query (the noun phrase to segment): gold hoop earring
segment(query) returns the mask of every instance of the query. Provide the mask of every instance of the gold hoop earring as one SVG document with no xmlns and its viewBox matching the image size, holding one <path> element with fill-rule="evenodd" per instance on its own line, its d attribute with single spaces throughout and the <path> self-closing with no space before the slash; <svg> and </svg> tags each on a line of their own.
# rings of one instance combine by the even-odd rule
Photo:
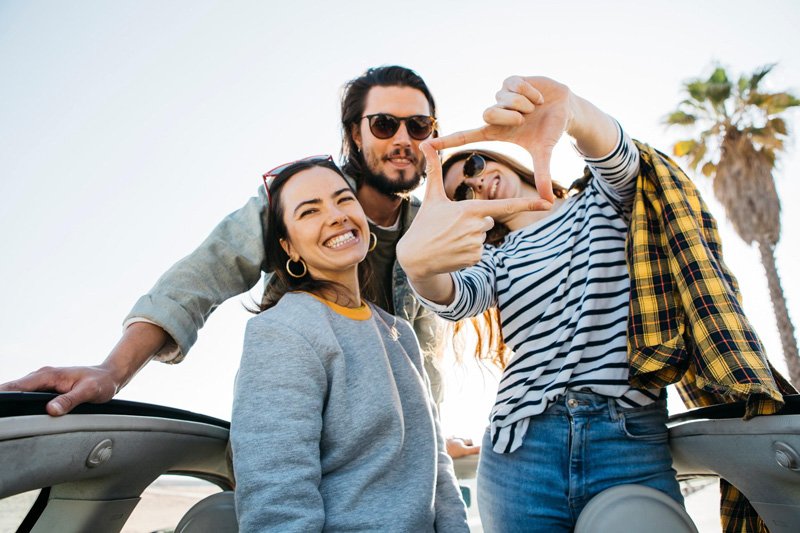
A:
<svg viewBox="0 0 800 533">
<path fill-rule="evenodd" d="M 307 267 L 304 261 L 301 259 L 298 261 L 293 261 L 290 257 L 286 263 L 285 269 L 290 276 L 294 278 L 301 278 L 305 276 L 307 272 Z M 297 274 L 291 271 L 291 263 L 301 263 L 303 269 L 301 274 Z"/>
<path fill-rule="evenodd" d="M 369 237 L 370 241 L 370 245 L 368 249 L 368 253 L 372 251 L 376 248 L 378 240 L 376 234 L 372 232 L 370 232 Z"/>
</svg>

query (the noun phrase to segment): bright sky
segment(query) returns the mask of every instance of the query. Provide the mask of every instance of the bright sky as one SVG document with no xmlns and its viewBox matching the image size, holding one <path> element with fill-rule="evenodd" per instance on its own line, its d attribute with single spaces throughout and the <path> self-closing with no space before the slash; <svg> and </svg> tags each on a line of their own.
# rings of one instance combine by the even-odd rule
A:
<svg viewBox="0 0 800 533">
<path fill-rule="evenodd" d="M 118 339 L 123 318 L 134 303 L 170 265 L 197 246 L 220 219 L 254 195 L 264 169 L 310 154 L 339 153 L 338 106 L 341 85 L 370 66 L 399 63 L 419 71 L 437 98 L 441 126 L 445 132 L 477 126 L 504 78 L 512 74 L 542 74 L 558 79 L 617 118 L 633 136 L 666 150 L 682 133 L 663 128 L 662 117 L 677 104 L 682 80 L 708 73 L 714 59 L 738 73 L 771 62 L 780 62 L 766 86 L 800 92 L 800 5 L 791 1 L 679 1 L 667 3 L 510 1 L 489 3 L 476 1 L 338 2 L 83 1 L 77 2 L 0 0 L 0 237 L 5 259 L 0 262 L 5 300 L 0 312 L 0 383 L 44 365 L 98 364 Z M 186 361 L 177 367 L 151 363 L 118 397 L 165 404 L 229 419 L 232 386 L 248 314 L 240 296 L 220 307 L 212 316 Z M 776 365 L 783 367 L 780 343 L 758 253 L 741 242 L 726 222 L 721 221 L 727 261 L 740 280 L 747 310 Z M 795 141 L 775 174 L 783 203 L 783 236 L 776 255 L 794 324 L 800 321 L 800 283 L 793 274 L 799 259 L 800 216 L 792 200 L 800 195 L 800 158 Z M 493 382 L 464 368 L 454 373 L 444 421 L 455 432 L 479 434 L 487 416 Z M 565 142 L 554 161 L 554 177 L 568 184 L 583 166 Z M 795 132 L 799 115 L 790 113 Z"/>
</svg>

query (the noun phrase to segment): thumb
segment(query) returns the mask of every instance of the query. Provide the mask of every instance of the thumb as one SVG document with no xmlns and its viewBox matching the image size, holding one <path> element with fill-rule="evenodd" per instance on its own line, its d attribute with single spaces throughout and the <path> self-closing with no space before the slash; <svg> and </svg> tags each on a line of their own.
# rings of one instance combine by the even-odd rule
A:
<svg viewBox="0 0 800 533">
<path fill-rule="evenodd" d="M 112 396 L 102 394 L 102 388 L 93 383 L 81 382 L 80 381 L 73 384 L 70 390 L 58 396 L 49 402 L 46 407 L 48 413 L 52 416 L 60 416 L 68 413 L 80 405 L 89 402 L 99 402 L 108 401 Z"/>
<path fill-rule="evenodd" d="M 58 396 L 46 404 L 46 409 L 49 415 L 54 416 L 61 416 L 70 412 L 79 402 L 76 401 L 71 393 L 67 393 Z"/>
<path fill-rule="evenodd" d="M 423 205 L 430 200 L 436 201 L 447 200 L 442 177 L 442 169 L 438 154 L 431 144 L 427 141 L 420 144 L 420 148 L 425 157 L 426 163 L 425 171 L 427 179 L 426 188 Z"/>
<path fill-rule="evenodd" d="M 551 209 L 552 203 L 542 198 L 507 198 L 509 199 L 486 200 L 470 200 L 459 202 L 459 205 L 464 207 L 467 212 L 475 216 L 497 218 L 528 211 L 545 211 Z"/>
<path fill-rule="evenodd" d="M 543 146 L 531 151 L 531 155 L 533 160 L 534 174 L 536 188 L 541 198 L 551 203 L 554 203 L 554 198 L 550 168 L 551 158 L 553 146 Z"/>
</svg>

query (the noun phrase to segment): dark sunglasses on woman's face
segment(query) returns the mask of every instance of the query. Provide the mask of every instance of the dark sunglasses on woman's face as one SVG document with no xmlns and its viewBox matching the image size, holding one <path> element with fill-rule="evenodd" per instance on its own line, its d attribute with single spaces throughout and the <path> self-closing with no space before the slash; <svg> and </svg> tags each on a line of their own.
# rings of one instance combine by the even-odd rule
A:
<svg viewBox="0 0 800 533">
<path fill-rule="evenodd" d="M 416 140 L 423 140 L 429 137 L 435 129 L 436 121 L 434 117 L 422 115 L 416 115 L 405 117 L 399 117 L 386 113 L 378 113 L 363 116 L 362 119 L 368 119 L 370 131 L 376 138 L 384 140 L 393 137 L 399 129 L 402 122 L 406 122 L 406 128 L 409 136 Z"/>
<path fill-rule="evenodd" d="M 473 178 L 482 175 L 486 168 L 487 163 L 485 158 L 477 153 L 472 153 L 465 161 L 463 168 L 463 175 L 465 179 Z M 458 201 L 474 199 L 476 197 L 476 193 L 472 187 L 465 182 L 467 181 L 463 181 L 458 186 L 454 192 L 454 200 Z"/>
</svg>

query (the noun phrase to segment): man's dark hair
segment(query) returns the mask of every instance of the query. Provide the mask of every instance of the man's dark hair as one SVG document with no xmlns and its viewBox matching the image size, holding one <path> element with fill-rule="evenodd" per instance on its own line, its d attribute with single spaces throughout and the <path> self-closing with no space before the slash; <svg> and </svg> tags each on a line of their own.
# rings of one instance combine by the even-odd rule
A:
<svg viewBox="0 0 800 533">
<path fill-rule="evenodd" d="M 352 134 L 353 125 L 359 123 L 364 112 L 367 94 L 372 87 L 409 87 L 421 91 L 429 102 L 431 116 L 436 117 L 436 108 L 433 96 L 422 78 L 413 70 L 399 66 L 393 65 L 370 68 L 363 74 L 347 83 L 343 89 L 341 113 L 342 121 L 342 143 L 341 154 L 344 172 L 356 180 L 358 186 L 367 170 L 363 155 L 359 151 Z"/>
</svg>

